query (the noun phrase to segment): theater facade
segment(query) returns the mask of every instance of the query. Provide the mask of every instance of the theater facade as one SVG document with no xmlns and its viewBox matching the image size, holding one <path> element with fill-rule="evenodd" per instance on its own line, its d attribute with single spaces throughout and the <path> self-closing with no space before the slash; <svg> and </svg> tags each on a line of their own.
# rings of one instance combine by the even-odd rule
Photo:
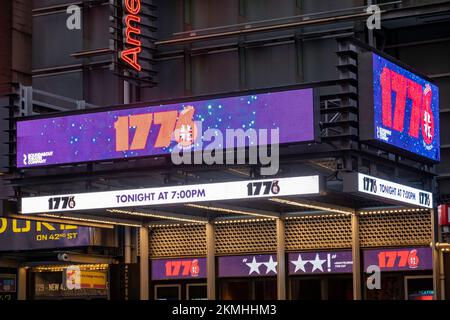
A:
<svg viewBox="0 0 450 320">
<path fill-rule="evenodd" d="M 387 299 L 427 300 L 440 298 L 439 253 L 435 246 L 437 219 L 433 168 L 440 160 L 439 88 L 433 80 L 399 61 L 352 38 L 336 39 L 338 78 L 294 85 L 138 103 L 14 118 L 12 122 L 14 140 L 9 181 L 14 188 L 17 205 L 1 220 L 0 237 L 11 229 L 12 237 L 20 231 L 32 232 L 30 222 L 46 230 L 64 228 L 58 234 L 64 243 L 44 248 L 32 253 L 22 248 L 4 248 L 18 265 L 0 269 L 0 295 L 27 287 L 27 298 L 70 298 L 73 292 L 91 299 L 191 300 L 196 299 L 290 299 L 294 300 Z M 74 249 L 66 246 L 72 230 L 80 230 Z M 379 286 L 369 286 L 378 272 L 381 276 Z"/>
</svg>

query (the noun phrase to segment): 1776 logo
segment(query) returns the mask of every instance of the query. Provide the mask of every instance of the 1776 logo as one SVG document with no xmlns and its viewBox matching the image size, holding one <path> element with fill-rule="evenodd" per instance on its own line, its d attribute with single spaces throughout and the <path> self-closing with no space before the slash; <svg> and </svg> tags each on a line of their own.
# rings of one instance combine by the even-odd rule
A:
<svg viewBox="0 0 450 320">
<path fill-rule="evenodd" d="M 368 178 L 369 177 L 364 177 L 363 180 L 363 185 L 364 191 L 365 191 L 373 193 L 377 193 L 377 188 L 376 179 Z"/>
</svg>

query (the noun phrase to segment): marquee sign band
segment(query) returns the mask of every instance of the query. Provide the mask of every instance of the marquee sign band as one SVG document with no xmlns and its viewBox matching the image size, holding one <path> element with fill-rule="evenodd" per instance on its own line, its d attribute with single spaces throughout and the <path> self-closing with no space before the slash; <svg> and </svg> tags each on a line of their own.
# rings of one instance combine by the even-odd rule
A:
<svg viewBox="0 0 450 320">
<path fill-rule="evenodd" d="M 344 175 L 344 192 L 352 192 L 359 193 L 389 200 L 395 203 L 400 203 L 422 207 L 429 208 L 433 208 L 433 196 L 430 192 L 389 181 L 360 173 L 352 173 Z"/>
<path fill-rule="evenodd" d="M 314 118 L 319 114 L 313 110 L 318 106 L 313 88 L 309 88 L 230 97 L 195 101 L 190 101 L 161 105 L 150 105 L 142 107 L 128 107 L 97 112 L 92 111 L 54 117 L 17 121 L 17 168 L 25 168 L 99 161 L 127 159 L 143 157 L 169 155 L 177 145 L 186 148 L 193 147 L 201 141 L 209 142 L 197 128 L 195 122 L 201 121 L 203 130 L 214 130 L 223 134 L 227 129 L 259 132 L 261 130 L 279 130 L 279 144 L 288 144 L 315 141 L 318 123 Z M 238 142 L 233 148 L 249 147 L 248 138 L 243 142 Z"/>
<path fill-rule="evenodd" d="M 190 203 L 196 202 L 260 198 L 279 196 L 318 194 L 320 190 L 319 176 L 310 176 L 239 181 L 219 183 L 150 188 L 74 194 L 21 198 L 21 214 L 35 214 L 53 212 L 60 212 L 101 209 L 127 207 Z"/>
</svg>

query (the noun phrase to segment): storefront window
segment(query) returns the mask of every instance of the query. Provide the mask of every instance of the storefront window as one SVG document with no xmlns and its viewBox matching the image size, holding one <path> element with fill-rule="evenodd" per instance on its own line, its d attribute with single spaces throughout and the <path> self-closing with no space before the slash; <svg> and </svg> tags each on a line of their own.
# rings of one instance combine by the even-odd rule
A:
<svg viewBox="0 0 450 320">
<path fill-rule="evenodd" d="M 16 295 L 17 289 L 16 278 L 16 274 L 10 273 L 2 273 L 0 269 L 0 301 L 4 300 L 5 301 L 12 300 L 16 300 L 17 296 Z"/>
<path fill-rule="evenodd" d="M 64 275 L 67 269 L 66 267 L 55 270 L 50 270 L 37 267 L 38 270 L 32 270 L 33 288 L 33 294 L 35 299 L 107 299 L 108 293 L 107 270 L 80 270 L 80 276 L 78 281 L 69 286 L 66 278 Z"/>
<path fill-rule="evenodd" d="M 187 300 L 206 300 L 207 298 L 207 288 L 206 284 L 187 284 Z"/>
<path fill-rule="evenodd" d="M 155 300 L 181 300 L 181 285 L 158 285 L 156 286 L 155 287 Z"/>
<path fill-rule="evenodd" d="M 405 292 L 407 300 L 433 300 L 433 293 L 434 295 L 433 287 L 433 283 L 432 276 L 419 276 L 415 277 L 414 276 L 410 277 L 405 277 Z"/>
<path fill-rule="evenodd" d="M 221 298 L 223 300 L 272 300 L 277 299 L 277 290 L 276 279 L 269 278 L 267 279 L 251 279 L 221 280 L 220 286 Z"/>
<path fill-rule="evenodd" d="M 311 278 L 303 278 L 298 277 L 290 279 L 291 293 L 291 300 L 353 300 L 352 277 L 333 277 Z"/>
</svg>

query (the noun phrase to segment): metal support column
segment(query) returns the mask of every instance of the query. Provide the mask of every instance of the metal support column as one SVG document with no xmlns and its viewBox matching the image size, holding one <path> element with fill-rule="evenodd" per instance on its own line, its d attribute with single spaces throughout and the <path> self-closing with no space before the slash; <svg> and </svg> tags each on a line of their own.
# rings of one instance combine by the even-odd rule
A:
<svg viewBox="0 0 450 320">
<path fill-rule="evenodd" d="M 441 298 L 440 281 L 440 252 L 439 254 L 440 249 L 436 247 L 436 243 L 439 242 L 439 228 L 437 222 L 437 216 L 435 215 L 435 211 L 431 208 L 430 214 L 432 229 L 432 242 L 431 246 L 433 255 L 432 254 L 433 264 L 433 284 L 434 300 L 438 300 Z"/>
<path fill-rule="evenodd" d="M 206 225 L 206 233 L 207 255 L 207 300 L 216 300 L 216 276 L 215 253 L 215 236 L 214 223 L 209 221 Z"/>
<path fill-rule="evenodd" d="M 277 296 L 278 300 L 286 300 L 286 274 L 285 251 L 285 221 L 281 218 L 276 218 L 277 242 Z"/>
<path fill-rule="evenodd" d="M 140 300 L 149 300 L 149 231 L 148 226 L 144 225 L 144 226 L 140 227 L 140 245 L 139 243 L 140 249 Z"/>
<path fill-rule="evenodd" d="M 353 273 L 353 300 L 362 300 L 361 275 L 361 269 L 360 265 L 361 263 L 360 254 L 359 231 L 359 216 L 357 212 L 353 212 L 351 221 L 352 227 L 352 249 L 353 265 L 352 269 Z"/>
<path fill-rule="evenodd" d="M 440 291 L 441 289 L 440 296 L 440 300 L 446 300 L 445 295 L 445 278 L 444 259 L 444 254 L 442 250 L 439 250 L 439 258 L 440 262 L 439 266 L 440 270 Z"/>
<path fill-rule="evenodd" d="M 124 263 L 128 264 L 131 263 L 131 227 L 124 227 Z"/>
<path fill-rule="evenodd" d="M 19 300 L 26 300 L 27 276 L 27 269 L 23 267 L 19 267 L 21 268 L 18 268 L 18 279 L 17 298 Z"/>
</svg>

